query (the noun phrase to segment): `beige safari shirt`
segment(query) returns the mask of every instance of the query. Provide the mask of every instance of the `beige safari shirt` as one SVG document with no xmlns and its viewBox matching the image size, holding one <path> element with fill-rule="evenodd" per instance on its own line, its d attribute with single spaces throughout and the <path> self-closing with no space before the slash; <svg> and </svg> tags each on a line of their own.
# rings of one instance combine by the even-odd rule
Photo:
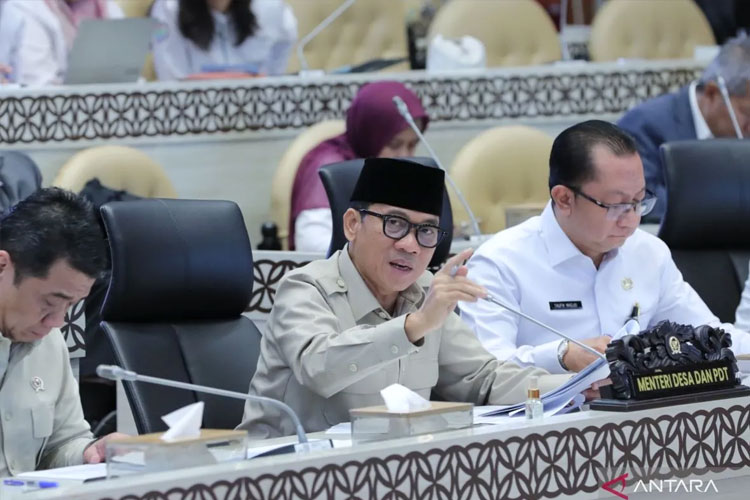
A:
<svg viewBox="0 0 750 500">
<path fill-rule="evenodd" d="M 0 335 L 0 477 L 17 474 L 21 472 L 79 464 L 83 463 L 83 451 L 93 439 L 88 423 L 84 420 L 76 381 L 71 370 L 67 346 L 59 330 L 55 329 L 38 342 L 13 344 L 6 338 Z"/>
<path fill-rule="evenodd" d="M 364 282 L 345 249 L 336 253 L 326 260 L 315 261 L 286 275 L 281 282 L 263 339 L 257 368 L 248 393 L 282 400 L 296 411 L 307 432 L 319 431 L 349 419 L 348 409 L 383 404 L 379 391 L 392 383 L 403 384 L 429 400 L 432 389 L 446 400 L 472 402 L 479 405 L 516 403 L 525 400 L 527 376 L 540 375 L 540 389 L 544 392 L 564 382 L 569 375 L 547 375 L 545 371 L 531 367 L 523 368 L 498 360 L 483 348 L 472 331 L 452 312 L 441 329 L 428 333 L 421 346 L 414 345 L 407 338 L 404 328 L 406 315 L 418 309 L 432 280 L 432 274 L 426 271 L 417 282 L 398 296 L 393 317 L 382 308 Z M 247 429 L 254 439 L 294 434 L 294 427 L 288 417 L 272 407 L 248 401 L 245 406 L 243 422 L 238 428 Z"/>
</svg>

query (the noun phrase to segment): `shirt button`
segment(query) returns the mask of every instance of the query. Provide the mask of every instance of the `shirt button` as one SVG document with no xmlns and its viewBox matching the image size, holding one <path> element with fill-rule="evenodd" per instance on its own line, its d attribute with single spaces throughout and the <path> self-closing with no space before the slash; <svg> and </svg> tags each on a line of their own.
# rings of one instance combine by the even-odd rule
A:
<svg viewBox="0 0 750 500">
<path fill-rule="evenodd" d="M 385 319 L 386 319 L 387 316 L 385 312 L 381 310 L 380 310 L 376 312 L 378 313 L 377 314 L 380 318 Z"/>
<path fill-rule="evenodd" d="M 354 373 L 355 372 L 357 372 L 358 368 L 356 364 L 354 363 L 353 363 L 349 365 L 349 370 Z"/>
<path fill-rule="evenodd" d="M 337 285 L 341 288 L 343 288 L 345 287 L 345 283 L 343 279 L 339 278 L 337 281 Z"/>
<path fill-rule="evenodd" d="M 392 345 L 391 348 L 391 352 L 394 354 L 398 354 L 399 350 L 399 349 L 396 345 Z"/>
</svg>

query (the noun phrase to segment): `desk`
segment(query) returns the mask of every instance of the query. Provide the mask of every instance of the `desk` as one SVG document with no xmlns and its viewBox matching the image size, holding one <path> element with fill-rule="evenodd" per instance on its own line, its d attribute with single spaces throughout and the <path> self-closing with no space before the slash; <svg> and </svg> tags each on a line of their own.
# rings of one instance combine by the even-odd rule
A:
<svg viewBox="0 0 750 500">
<path fill-rule="evenodd" d="M 500 426 L 487 426 L 318 452 L 308 455 L 290 455 L 127 478 L 60 489 L 34 495 L 39 499 L 62 498 L 91 499 L 103 497 L 124 500 L 168 499 L 173 500 L 254 498 L 316 499 L 343 498 L 426 498 L 433 499 L 484 498 L 513 499 L 569 496 L 577 498 L 616 498 L 601 489 L 602 484 L 626 472 L 630 478 L 651 476 L 665 480 L 684 478 L 716 481 L 720 498 L 746 498 L 750 480 L 750 398 L 745 397 L 623 414 L 591 411 L 555 417 L 529 425 L 522 419 Z M 739 497 L 721 493 L 724 487 L 739 492 Z M 633 498 L 634 483 L 624 489 Z"/>
<path fill-rule="evenodd" d="M 0 141 L 3 147 L 26 151 L 40 165 L 46 184 L 50 183 L 65 160 L 82 148 L 105 143 L 117 143 L 138 147 L 164 166 L 181 198 L 228 199 L 240 204 L 253 242 L 258 241 L 261 221 L 269 220 L 271 178 L 283 153 L 299 130 L 325 119 L 341 118 L 359 87 L 369 81 L 386 78 L 403 81 L 421 97 L 432 120 L 427 135 L 446 166 L 450 165 L 457 151 L 476 134 L 489 127 L 504 124 L 526 124 L 536 126 L 553 135 L 573 123 L 592 117 L 613 120 L 644 99 L 678 89 L 700 75 L 703 65 L 693 60 L 616 63 L 580 63 L 433 74 L 418 71 L 398 74 L 372 74 L 329 76 L 318 78 L 280 77 L 235 81 L 166 82 L 137 85 L 120 84 L 0 90 Z"/>
</svg>

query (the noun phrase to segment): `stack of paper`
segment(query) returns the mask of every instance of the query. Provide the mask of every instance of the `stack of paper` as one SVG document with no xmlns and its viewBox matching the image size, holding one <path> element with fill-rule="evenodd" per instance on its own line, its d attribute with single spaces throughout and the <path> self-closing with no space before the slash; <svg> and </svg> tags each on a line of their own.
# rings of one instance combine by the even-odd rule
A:
<svg viewBox="0 0 750 500">
<path fill-rule="evenodd" d="M 570 410 L 567 405 L 572 402 L 578 404 L 582 403 L 581 393 L 590 387 L 593 383 L 607 378 L 610 372 L 608 363 L 603 359 L 599 358 L 567 381 L 566 383 L 541 396 L 545 416 L 552 415 Z M 483 414 L 482 417 L 496 416 L 506 414 L 510 416 L 519 416 L 524 414 L 524 403 L 506 406 L 500 409 Z"/>
</svg>

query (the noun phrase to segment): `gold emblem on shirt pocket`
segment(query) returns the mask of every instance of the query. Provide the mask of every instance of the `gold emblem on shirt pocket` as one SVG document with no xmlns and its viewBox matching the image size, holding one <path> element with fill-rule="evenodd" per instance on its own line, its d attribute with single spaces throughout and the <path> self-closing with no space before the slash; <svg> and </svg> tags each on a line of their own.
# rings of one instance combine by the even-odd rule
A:
<svg viewBox="0 0 750 500">
<path fill-rule="evenodd" d="M 42 439 L 51 435 L 53 430 L 54 418 L 54 408 L 52 404 L 47 404 L 38 406 L 32 408 L 33 437 L 37 439 Z"/>
</svg>

